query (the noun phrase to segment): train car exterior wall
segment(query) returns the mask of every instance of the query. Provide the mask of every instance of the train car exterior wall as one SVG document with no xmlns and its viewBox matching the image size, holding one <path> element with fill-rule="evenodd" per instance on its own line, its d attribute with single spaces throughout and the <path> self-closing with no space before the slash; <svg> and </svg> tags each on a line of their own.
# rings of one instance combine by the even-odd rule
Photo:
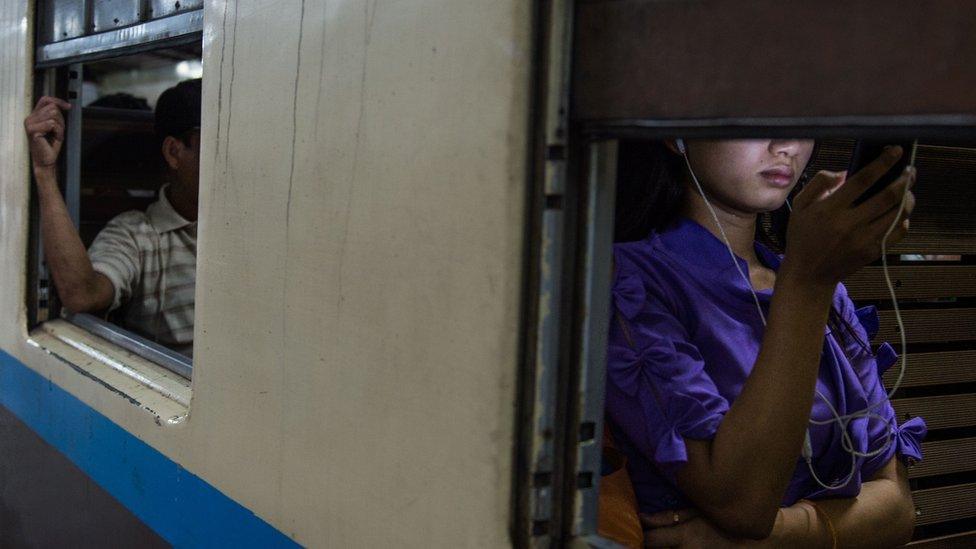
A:
<svg viewBox="0 0 976 549">
<path fill-rule="evenodd" d="M 204 11 L 204 91 L 194 377 L 187 417 L 170 422 L 147 410 L 147 402 L 179 410 L 179 406 L 133 382 L 117 391 L 32 344 L 25 317 L 30 165 L 20 123 L 31 107 L 33 2 L 0 2 L 0 195 L 0 401 L 172 544 L 200 544 L 240 535 L 240 517 L 253 512 L 259 540 L 315 546 L 498 546 L 508 543 L 528 150 L 532 3 L 513 0 L 491 2 L 442 0 L 404 2 L 300 0 L 205 1 Z M 105 448 L 130 453 L 117 469 L 102 467 Z M 195 516 L 212 501 L 228 512 Z M 136 490 L 133 476 L 150 475 Z M 160 494 L 178 500 L 161 506 Z"/>
</svg>

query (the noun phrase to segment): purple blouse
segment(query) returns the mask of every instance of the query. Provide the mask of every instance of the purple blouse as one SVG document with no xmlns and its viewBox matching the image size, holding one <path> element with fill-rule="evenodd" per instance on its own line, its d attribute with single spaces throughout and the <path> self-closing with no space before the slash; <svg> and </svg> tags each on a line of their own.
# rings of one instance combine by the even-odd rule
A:
<svg viewBox="0 0 976 549">
<path fill-rule="evenodd" d="M 674 227 L 640 241 L 614 245 L 615 273 L 608 355 L 606 411 L 617 446 L 626 456 L 628 469 L 641 511 L 648 513 L 692 505 L 676 487 L 675 474 L 687 461 L 684 439 L 712 439 L 726 412 L 742 389 L 758 354 L 764 329 L 749 288 L 736 269 L 724 243 L 699 224 L 683 218 Z M 841 337 L 826 328 L 817 387 L 842 416 L 884 399 L 885 403 L 871 410 L 887 419 L 859 418 L 850 422 L 848 429 L 856 450 L 869 453 L 883 445 L 891 428 L 892 444 L 886 451 L 870 458 L 858 458 L 856 474 L 844 488 L 826 491 L 813 481 L 805 461 L 800 456 L 782 503 L 786 507 L 804 498 L 857 496 L 862 482 L 868 479 L 896 454 L 908 461 L 921 459 L 920 443 L 927 431 L 923 419 L 914 418 L 899 426 L 879 378 L 898 358 L 892 347 L 885 342 L 873 353 L 848 335 Z M 833 485 L 847 477 L 851 467 L 851 456 L 843 449 L 839 427 L 835 423 L 809 426 L 814 466 L 821 481 Z M 878 329 L 878 317 L 874 306 L 856 310 L 841 283 L 832 302 L 862 341 L 869 342 Z M 761 262 L 777 271 L 781 258 L 757 242 L 755 246 Z M 815 397 L 811 417 L 822 421 L 833 417 L 820 397 Z M 756 292 L 767 317 L 772 289 Z M 744 272 L 748 272 L 745 261 L 736 257 Z"/>
</svg>

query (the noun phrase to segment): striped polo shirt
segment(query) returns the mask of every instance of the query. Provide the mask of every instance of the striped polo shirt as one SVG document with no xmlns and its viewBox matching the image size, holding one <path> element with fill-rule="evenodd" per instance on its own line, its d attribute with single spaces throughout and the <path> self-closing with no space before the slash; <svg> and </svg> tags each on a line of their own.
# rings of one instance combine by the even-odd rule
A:
<svg viewBox="0 0 976 549">
<path fill-rule="evenodd" d="M 167 198 L 165 184 L 160 191 L 158 200 L 150 205 L 146 211 L 128 211 L 113 218 L 97 236 L 88 251 L 94 270 L 104 275 L 112 282 L 115 291 L 113 302 L 109 310 L 124 328 L 192 357 L 194 315 L 197 223 L 186 220 L 175 211 Z"/>
</svg>

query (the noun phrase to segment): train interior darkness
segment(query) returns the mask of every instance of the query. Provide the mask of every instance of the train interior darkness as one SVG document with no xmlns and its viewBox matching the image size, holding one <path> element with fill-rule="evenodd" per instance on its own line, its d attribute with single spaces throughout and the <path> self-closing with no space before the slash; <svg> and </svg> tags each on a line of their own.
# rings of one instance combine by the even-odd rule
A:
<svg viewBox="0 0 976 549">
<path fill-rule="evenodd" d="M 155 198 L 166 177 L 166 169 L 154 131 L 153 109 L 159 94 L 181 81 L 202 76 L 201 45 L 197 43 L 188 46 L 158 50 L 89 63 L 84 66 L 80 185 L 80 235 L 86 247 L 90 245 L 100 230 L 115 216 L 129 210 L 144 210 Z"/>
</svg>

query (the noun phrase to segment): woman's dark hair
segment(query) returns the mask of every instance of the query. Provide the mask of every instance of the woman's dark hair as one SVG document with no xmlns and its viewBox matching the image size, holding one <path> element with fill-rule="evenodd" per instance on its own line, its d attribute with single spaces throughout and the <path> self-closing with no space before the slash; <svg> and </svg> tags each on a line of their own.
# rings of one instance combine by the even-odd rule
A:
<svg viewBox="0 0 976 549">
<path fill-rule="evenodd" d="M 618 150 L 618 170 L 614 236 L 615 242 L 624 242 L 644 239 L 652 232 L 665 230 L 674 224 L 679 217 L 688 190 L 683 181 L 683 175 L 686 168 L 683 158 L 666 147 L 664 142 L 625 140 L 620 142 Z M 777 253 L 782 254 L 785 249 L 789 211 L 785 204 L 777 210 L 760 214 L 756 229 L 756 240 Z M 870 353 L 870 345 L 862 340 L 833 304 L 827 321 L 830 329 L 840 337 L 855 342 Z M 812 175 L 804 170 L 793 193 L 798 192 Z M 814 148 L 811 159 L 815 159 L 819 148 L 819 142 Z"/>
<path fill-rule="evenodd" d="M 673 153 L 661 142 L 625 140 L 619 142 L 614 239 L 617 243 L 644 239 L 653 231 L 661 231 L 672 225 L 679 215 L 686 191 L 680 177 L 685 167 L 681 157 Z"/>
</svg>

